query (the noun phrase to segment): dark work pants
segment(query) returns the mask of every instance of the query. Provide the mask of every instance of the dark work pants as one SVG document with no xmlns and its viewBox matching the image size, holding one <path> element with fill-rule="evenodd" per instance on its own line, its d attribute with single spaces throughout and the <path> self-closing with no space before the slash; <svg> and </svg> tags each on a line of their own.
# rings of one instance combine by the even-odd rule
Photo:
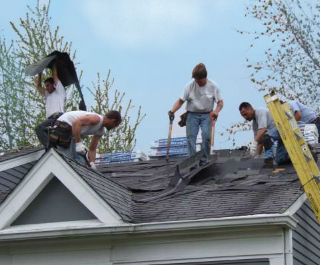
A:
<svg viewBox="0 0 320 265">
<path fill-rule="evenodd" d="M 43 122 L 38 125 L 35 130 L 36 132 L 36 134 L 41 144 L 46 148 L 50 147 L 49 146 L 49 127 L 52 127 L 57 119 L 58 117 L 62 115 L 62 113 L 54 113 L 54 114 L 50 116 Z"/>
</svg>

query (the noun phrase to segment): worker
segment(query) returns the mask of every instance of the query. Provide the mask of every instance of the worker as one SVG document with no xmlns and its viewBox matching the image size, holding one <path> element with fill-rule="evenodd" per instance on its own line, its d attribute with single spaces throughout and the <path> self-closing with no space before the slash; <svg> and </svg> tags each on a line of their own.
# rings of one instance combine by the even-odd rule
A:
<svg viewBox="0 0 320 265">
<path fill-rule="evenodd" d="M 265 151 L 264 156 L 266 165 L 273 165 L 274 151 L 273 153 L 274 147 L 274 140 L 268 134 L 269 131 L 276 127 L 270 113 L 267 109 L 254 109 L 250 103 L 246 102 L 242 102 L 239 107 L 239 110 L 242 117 L 249 121 L 252 121 L 252 127 L 254 135 L 254 139 L 256 146 L 257 144 L 256 153 L 260 156 L 264 147 Z"/>
<path fill-rule="evenodd" d="M 44 82 L 46 88 L 43 88 L 41 83 L 42 79 L 42 74 L 40 73 L 37 80 L 36 87 L 40 94 L 44 96 L 45 102 L 46 120 L 37 126 L 35 131 L 40 142 L 43 146 L 48 147 L 49 138 L 48 137 L 48 127 L 53 126 L 54 122 L 57 118 L 63 114 L 66 95 L 66 92 L 64 87 L 60 81 L 57 72 L 56 66 L 54 63 L 52 73 L 53 73 L 52 77 L 47 78 Z"/>
<path fill-rule="evenodd" d="M 295 101 L 289 101 L 287 102 L 293 115 L 294 115 L 296 121 L 300 124 L 315 124 L 317 128 L 319 133 L 320 124 L 320 120 L 319 117 L 317 117 L 316 113 L 306 106 L 299 102 Z M 276 127 L 272 128 L 274 129 L 269 130 L 268 135 L 275 141 L 277 141 L 277 147 L 276 151 L 275 160 L 278 165 L 289 164 L 291 163 L 291 160 L 278 131 Z M 308 145 L 311 152 L 315 160 L 317 160 L 317 155 L 313 152 L 313 148 L 309 145 Z M 319 139 L 318 137 L 318 141 L 319 143 Z M 283 101 L 280 102 L 283 103 Z"/>
<path fill-rule="evenodd" d="M 291 110 L 291 111 L 295 118 L 297 122 L 300 122 L 308 124 L 315 124 L 317 128 L 319 136 L 318 141 L 319 143 L 320 141 L 320 117 L 310 108 L 299 102 L 295 101 L 289 101 L 287 102 Z"/>
<path fill-rule="evenodd" d="M 57 146 L 57 149 L 77 161 L 84 164 L 86 163 L 86 154 L 88 150 L 88 161 L 92 169 L 95 169 L 95 164 L 96 150 L 99 142 L 105 131 L 105 129 L 110 130 L 118 126 L 122 122 L 121 114 L 117 111 L 111 110 L 104 116 L 94 113 L 82 111 L 73 111 L 65 113 L 58 118 L 50 135 L 50 140 L 51 144 Z M 89 148 L 89 150 L 82 142 L 82 137 L 87 135 L 93 135 Z"/>
<path fill-rule="evenodd" d="M 189 154 L 190 156 L 196 154 L 196 141 L 199 130 L 201 127 L 202 135 L 202 149 L 204 150 L 205 156 L 200 161 L 200 165 L 207 163 L 207 157 L 210 153 L 210 144 L 211 132 L 213 123 L 217 120 L 220 112 L 223 107 L 223 101 L 220 95 L 220 91 L 215 83 L 207 78 L 207 71 L 205 65 L 202 63 L 197 64 L 192 71 L 192 78 L 194 79 L 185 89 L 183 97 L 178 99 L 174 104 L 172 108 L 168 113 L 169 117 L 173 119 L 174 117 L 174 113 L 181 108 L 185 101 L 187 101 L 187 108 L 186 130 Z M 213 111 L 214 104 L 216 101 L 216 107 Z"/>
</svg>

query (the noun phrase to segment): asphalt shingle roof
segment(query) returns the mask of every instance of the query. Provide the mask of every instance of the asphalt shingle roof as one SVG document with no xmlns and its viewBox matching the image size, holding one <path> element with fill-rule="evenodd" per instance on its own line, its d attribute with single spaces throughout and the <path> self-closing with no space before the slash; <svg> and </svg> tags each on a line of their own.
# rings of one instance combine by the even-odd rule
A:
<svg viewBox="0 0 320 265">
<path fill-rule="evenodd" d="M 0 162 L 13 159 L 30 154 L 45 149 L 42 147 L 31 147 L 33 148 L 28 148 L 16 149 L 3 153 L 0 154 Z"/>
<path fill-rule="evenodd" d="M 164 160 L 158 160 L 106 165 L 98 167 L 99 173 L 77 163 L 71 159 L 61 154 L 62 158 L 76 171 L 78 175 L 86 181 L 99 196 L 103 199 L 127 222 L 137 223 L 182 220 L 194 220 L 206 218 L 218 218 L 249 215 L 283 213 L 304 193 L 295 171 L 291 165 L 271 168 L 263 168 L 263 159 L 250 159 L 244 150 L 222 150 L 217 152 L 210 158 L 211 163 L 205 167 L 193 169 L 194 163 L 190 160 L 172 159 L 169 164 Z M 12 191 L 28 171 L 29 164 L 5 171 L 0 173 L 0 203 L 5 199 L 8 193 Z M 11 176 L 7 184 L 9 174 Z M 176 170 L 179 164 L 179 171 Z"/>
<path fill-rule="evenodd" d="M 28 163 L 0 172 L 0 205 L 6 198 L 15 188 L 22 180 L 29 171 L 37 161 L 33 161 L 33 162 Z"/>
</svg>

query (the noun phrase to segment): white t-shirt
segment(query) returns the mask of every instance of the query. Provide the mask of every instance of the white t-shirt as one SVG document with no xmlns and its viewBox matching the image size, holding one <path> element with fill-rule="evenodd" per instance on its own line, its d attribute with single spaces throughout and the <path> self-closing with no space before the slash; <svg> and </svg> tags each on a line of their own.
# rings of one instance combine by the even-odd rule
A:
<svg viewBox="0 0 320 265">
<path fill-rule="evenodd" d="M 252 127 L 254 134 L 254 138 L 257 134 L 259 129 L 261 129 L 265 128 L 268 130 L 272 129 L 275 125 L 274 122 L 270 113 L 267 109 L 256 109 L 255 112 L 255 118 L 256 119 L 252 120 Z"/>
<path fill-rule="evenodd" d="M 65 90 L 61 82 L 59 80 L 55 86 L 54 84 L 55 90 L 51 93 L 50 93 L 46 91 L 45 94 L 45 100 L 46 114 L 46 118 L 47 118 L 56 112 L 64 112 L 64 107 L 65 99 L 66 95 Z"/>
<path fill-rule="evenodd" d="M 89 135 L 101 136 L 105 133 L 105 129 L 102 125 L 103 121 L 103 116 L 95 113 L 83 111 L 70 111 L 72 112 L 67 112 L 58 118 L 58 121 L 62 121 L 67 123 L 72 126 L 75 120 L 81 117 L 88 115 L 95 115 L 99 116 L 100 120 L 98 124 L 91 126 L 82 126 L 81 133 L 82 136 Z"/>
<path fill-rule="evenodd" d="M 205 86 L 201 87 L 194 81 L 189 84 L 185 90 L 184 94 L 182 98 L 183 101 L 187 101 L 187 108 L 186 106 L 187 111 L 194 112 L 210 112 L 212 111 L 214 106 L 214 102 L 218 102 L 222 100 L 221 95 L 220 97 L 220 92 L 216 84 L 212 81 L 208 79 L 207 78 L 207 82 Z"/>
</svg>

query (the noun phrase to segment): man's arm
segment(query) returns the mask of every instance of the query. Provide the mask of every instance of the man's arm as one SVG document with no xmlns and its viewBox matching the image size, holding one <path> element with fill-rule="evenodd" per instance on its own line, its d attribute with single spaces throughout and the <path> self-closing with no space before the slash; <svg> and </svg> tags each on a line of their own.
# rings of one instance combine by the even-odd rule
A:
<svg viewBox="0 0 320 265">
<path fill-rule="evenodd" d="M 180 97 L 174 104 L 171 110 L 171 112 L 175 113 L 178 109 L 179 110 L 184 103 L 184 102 Z"/>
<path fill-rule="evenodd" d="M 217 120 L 218 117 L 221 110 L 222 110 L 224 103 L 223 105 L 223 100 L 221 100 L 217 102 L 217 106 L 215 110 L 210 113 L 210 118 L 212 123 L 216 120 Z"/>
<path fill-rule="evenodd" d="M 263 136 L 267 131 L 267 128 L 260 128 L 262 129 L 258 129 L 258 131 L 256 135 L 254 140 L 259 143 L 261 140 Z"/>
<path fill-rule="evenodd" d="M 46 91 L 42 86 L 42 81 L 41 83 L 42 79 L 42 75 L 41 73 L 38 75 L 38 79 L 36 81 L 36 87 L 40 94 L 44 96 Z"/>
<path fill-rule="evenodd" d="M 81 141 L 81 130 L 82 126 L 90 126 L 98 124 L 100 121 L 100 117 L 97 115 L 91 114 L 93 115 L 87 115 L 79 118 L 75 120 L 72 126 L 72 130 L 74 138 L 75 143 L 80 143 Z"/>
<path fill-rule="evenodd" d="M 93 136 L 92 140 L 91 141 L 89 149 L 88 156 L 89 163 L 91 162 L 95 162 L 96 152 L 97 147 L 100 139 L 101 139 L 101 136 Z"/>
<path fill-rule="evenodd" d="M 53 67 L 52 76 L 54 80 L 54 83 L 56 86 L 59 81 L 57 70 L 56 65 L 54 62 Z"/>
<path fill-rule="evenodd" d="M 257 143 L 257 154 L 260 155 L 262 154 L 263 148 L 263 144 L 261 143 L 260 142 L 264 134 L 265 134 L 267 130 L 266 128 L 262 128 L 260 129 L 259 129 L 254 139 Z"/>
</svg>

